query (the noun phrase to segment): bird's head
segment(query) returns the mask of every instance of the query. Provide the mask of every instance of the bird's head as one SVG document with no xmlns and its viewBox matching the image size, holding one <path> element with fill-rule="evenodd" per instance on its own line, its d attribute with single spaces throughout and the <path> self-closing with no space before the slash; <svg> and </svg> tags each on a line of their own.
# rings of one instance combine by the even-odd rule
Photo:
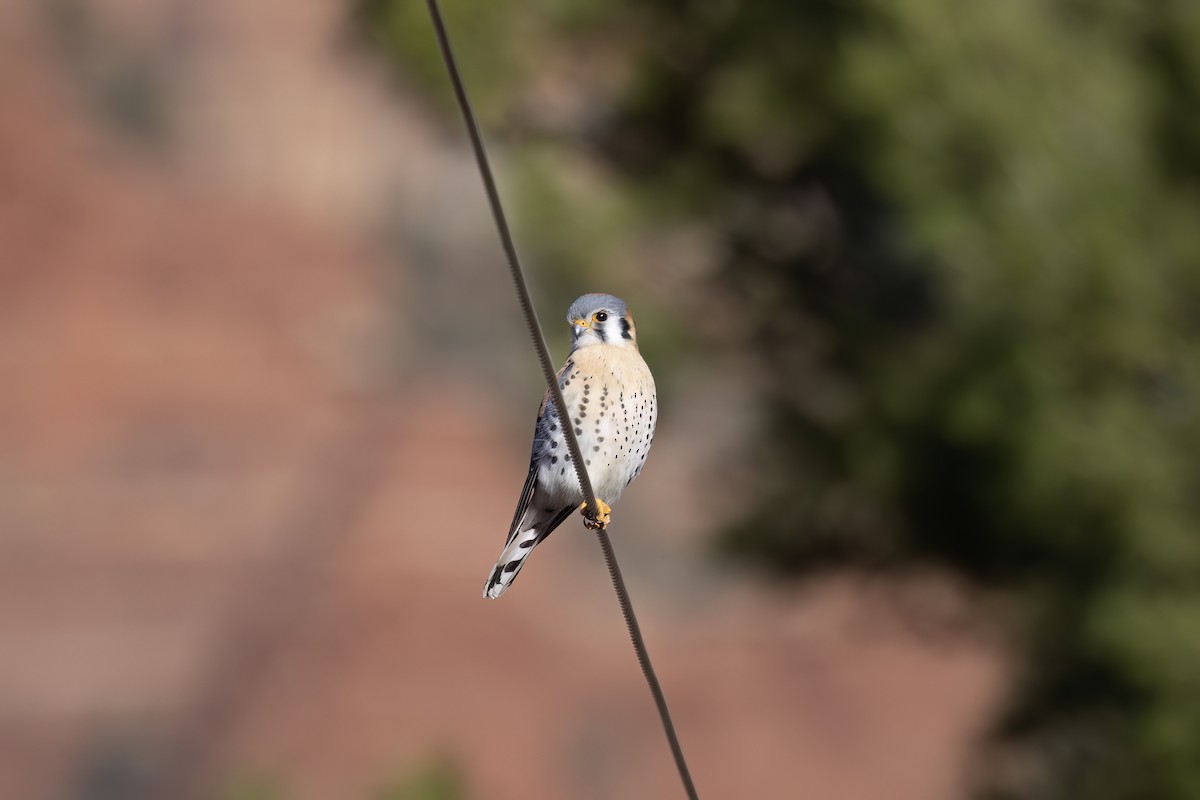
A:
<svg viewBox="0 0 1200 800">
<path fill-rule="evenodd" d="M 612 295 L 599 293 L 584 294 L 573 302 L 568 311 L 567 318 L 572 330 L 572 351 L 587 346 L 602 344 L 637 347 L 636 330 L 633 319 L 624 301 Z"/>
</svg>

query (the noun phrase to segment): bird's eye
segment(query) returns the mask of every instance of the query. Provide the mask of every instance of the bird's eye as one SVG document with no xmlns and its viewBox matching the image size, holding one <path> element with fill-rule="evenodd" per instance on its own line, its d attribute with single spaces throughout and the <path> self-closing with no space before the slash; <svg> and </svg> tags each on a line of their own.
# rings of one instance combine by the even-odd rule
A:
<svg viewBox="0 0 1200 800">
<path fill-rule="evenodd" d="M 595 320 L 599 322 L 605 322 L 608 318 L 608 313 L 603 311 L 595 313 Z"/>
</svg>

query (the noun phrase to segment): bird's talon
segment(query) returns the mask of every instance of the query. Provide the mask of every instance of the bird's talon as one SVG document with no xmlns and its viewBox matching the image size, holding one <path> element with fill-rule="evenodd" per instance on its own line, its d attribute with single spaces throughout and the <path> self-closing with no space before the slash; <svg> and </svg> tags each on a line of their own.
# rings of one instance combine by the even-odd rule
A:
<svg viewBox="0 0 1200 800">
<path fill-rule="evenodd" d="M 610 521 L 611 507 L 602 500 L 597 497 L 596 502 L 600 513 L 593 513 L 586 502 L 582 503 L 579 511 L 584 518 L 585 527 L 591 530 L 605 530 Z"/>
</svg>

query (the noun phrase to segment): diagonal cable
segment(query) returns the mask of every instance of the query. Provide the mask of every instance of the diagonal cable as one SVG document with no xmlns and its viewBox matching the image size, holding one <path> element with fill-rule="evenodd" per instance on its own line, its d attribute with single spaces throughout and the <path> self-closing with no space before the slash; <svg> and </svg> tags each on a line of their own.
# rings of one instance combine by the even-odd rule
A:
<svg viewBox="0 0 1200 800">
<path fill-rule="evenodd" d="M 505 254 L 514 286 L 549 392 L 561 419 L 568 420 L 570 416 L 560 389 L 542 330 L 533 306 L 483 142 L 453 51 L 437 0 L 426 0 L 444 62 L 471 141 L 472 147 Z M 597 529 L 597 535 L 640 667 L 653 697 L 687 797 L 691 800 L 699 799 L 680 746 L 664 695 L 650 660 L 609 536 L 605 530 Z M 570 425 L 564 425 L 562 429 L 588 510 L 594 514 L 598 505 L 574 431 Z"/>
</svg>

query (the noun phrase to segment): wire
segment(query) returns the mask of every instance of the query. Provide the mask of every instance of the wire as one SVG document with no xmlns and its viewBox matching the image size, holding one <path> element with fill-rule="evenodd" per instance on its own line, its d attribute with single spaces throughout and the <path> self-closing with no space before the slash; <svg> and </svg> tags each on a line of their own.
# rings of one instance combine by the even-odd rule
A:
<svg viewBox="0 0 1200 800">
<path fill-rule="evenodd" d="M 453 51 L 437 0 L 426 0 L 444 62 L 470 138 L 475 157 L 507 260 L 511 277 L 547 386 L 560 418 L 566 420 L 570 417 L 528 289 L 478 126 Z M 609 536 L 603 528 L 598 528 L 596 532 L 636 656 L 654 700 L 688 799 L 699 799 L 674 728 L 666 700 L 650 660 Z M 588 511 L 594 515 L 599 507 L 575 434 L 570 425 L 563 425 L 563 432 Z"/>
<path fill-rule="evenodd" d="M 560 419 L 568 420 L 570 415 L 561 392 L 542 329 L 531 300 L 510 230 L 499 195 L 482 138 L 454 56 L 451 44 L 436 0 L 427 0 L 442 55 L 459 105 L 463 115 L 490 206 L 507 260 L 510 273 L 533 345 Z M 577 440 L 569 425 L 564 425 L 563 429 L 583 496 L 591 510 L 597 510 L 596 499 Z"/>
</svg>

